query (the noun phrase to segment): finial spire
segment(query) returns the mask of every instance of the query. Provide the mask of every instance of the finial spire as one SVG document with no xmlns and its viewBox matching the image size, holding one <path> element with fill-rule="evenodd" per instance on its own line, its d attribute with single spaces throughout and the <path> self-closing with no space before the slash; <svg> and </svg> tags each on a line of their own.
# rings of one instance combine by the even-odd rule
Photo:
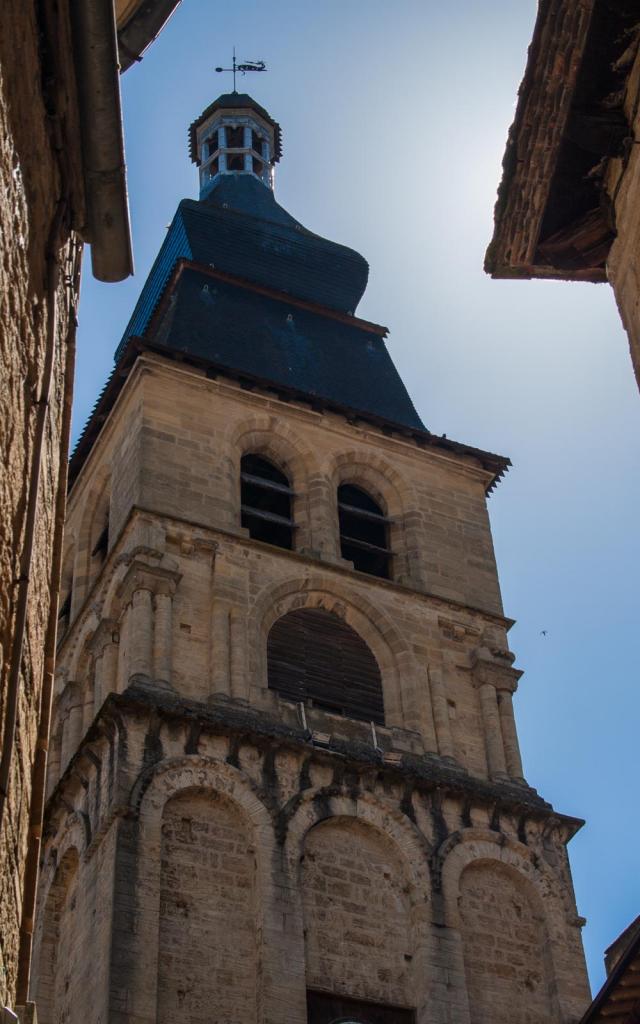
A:
<svg viewBox="0 0 640 1024">
<path fill-rule="evenodd" d="M 233 50 L 233 58 L 232 67 L 228 68 L 218 67 L 214 68 L 217 73 L 226 72 L 233 72 L 233 92 L 236 93 L 236 77 L 238 71 L 243 75 L 249 72 L 263 72 L 267 70 L 266 64 L 264 60 L 246 61 L 242 63 L 237 63 L 236 56 L 236 49 L 234 45 Z"/>
</svg>

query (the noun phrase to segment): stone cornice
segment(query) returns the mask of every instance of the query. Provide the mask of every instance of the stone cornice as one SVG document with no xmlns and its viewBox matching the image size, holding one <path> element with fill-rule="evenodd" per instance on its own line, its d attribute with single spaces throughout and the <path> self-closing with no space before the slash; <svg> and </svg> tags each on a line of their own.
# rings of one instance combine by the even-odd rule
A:
<svg viewBox="0 0 640 1024">
<path fill-rule="evenodd" d="M 118 623 L 113 619 L 102 619 L 98 625 L 89 642 L 89 649 L 97 655 L 101 654 L 105 646 L 112 643 L 117 643 L 119 639 L 118 632 Z"/>
<path fill-rule="evenodd" d="M 164 594 L 172 597 L 182 576 L 177 571 L 158 565 L 152 565 L 139 559 L 134 559 L 129 566 L 126 574 L 118 589 L 118 594 L 125 606 L 131 601 L 134 593 L 139 590 L 146 590 L 154 594 Z"/>
<path fill-rule="evenodd" d="M 491 685 L 498 691 L 506 691 L 513 693 L 517 688 L 518 682 L 524 671 L 512 668 L 514 657 L 511 651 L 497 650 L 491 650 L 486 647 L 480 647 L 475 649 L 472 656 L 472 679 L 474 686 L 478 688 L 484 685 Z"/>
<path fill-rule="evenodd" d="M 332 739 L 330 745 L 316 746 L 308 731 L 288 725 L 280 719 L 241 702 L 222 699 L 211 705 L 180 697 L 174 693 L 155 690 L 150 686 L 131 687 L 122 694 L 110 694 L 49 801 L 48 814 L 53 812 L 56 802 L 62 799 L 67 779 L 77 758 L 83 758 L 83 745 L 94 743 L 106 731 L 111 735 L 113 719 L 120 721 L 128 714 L 148 716 L 174 722 L 196 723 L 200 731 L 233 736 L 262 745 L 267 741 L 280 748 L 307 749 L 317 760 L 362 771 L 375 770 L 378 774 L 404 780 L 419 790 L 450 795 L 487 808 L 493 813 L 503 813 L 546 822 L 546 828 L 559 828 L 567 842 L 585 823 L 580 819 L 559 814 L 530 787 L 508 781 L 490 781 L 477 778 L 433 755 L 417 755 L 396 751 L 391 759 L 363 742 Z"/>
</svg>

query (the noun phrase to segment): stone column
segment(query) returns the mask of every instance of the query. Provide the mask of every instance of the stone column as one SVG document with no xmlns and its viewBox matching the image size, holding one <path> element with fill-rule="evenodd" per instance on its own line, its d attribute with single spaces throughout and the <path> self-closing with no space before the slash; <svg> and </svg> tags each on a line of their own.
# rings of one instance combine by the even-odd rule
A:
<svg viewBox="0 0 640 1024">
<path fill-rule="evenodd" d="M 455 760 L 455 751 L 451 729 L 445 688 L 440 669 L 429 668 L 428 673 L 431 691 L 432 706 L 439 754 L 444 758 Z"/>
<path fill-rule="evenodd" d="M 522 781 L 522 770 L 510 696 L 522 672 L 511 668 L 514 656 L 507 650 L 483 646 L 474 650 L 472 658 L 472 672 L 474 684 L 478 688 L 485 739 L 488 773 L 491 779 Z M 508 698 L 506 704 L 501 697 L 506 691 Z"/>
<path fill-rule="evenodd" d="M 152 633 L 153 629 L 152 614 L 152 592 L 148 589 L 142 587 L 133 592 L 129 611 L 130 625 L 130 662 L 129 667 L 130 677 L 137 677 L 148 681 L 151 676 L 152 664 Z"/>
<path fill-rule="evenodd" d="M 172 596 L 181 577 L 174 569 L 160 564 L 161 555 L 156 563 L 150 564 L 137 559 L 132 562 L 119 589 L 124 604 L 128 606 L 126 614 L 127 677 L 122 685 L 127 686 L 131 681 L 149 682 L 159 672 L 159 682 L 170 685 L 172 637 Z"/>
<path fill-rule="evenodd" d="M 414 717 L 419 731 L 423 739 L 426 752 L 438 753 L 438 745 L 433 710 L 433 705 L 428 670 L 423 672 L 422 665 L 418 682 L 422 684 L 418 689 L 415 699 L 417 703 L 417 709 Z"/>
<path fill-rule="evenodd" d="M 211 649 L 210 653 L 211 665 L 210 696 L 220 693 L 230 695 L 230 610 L 227 603 L 217 598 L 214 603 L 212 616 L 211 637 Z"/>
<path fill-rule="evenodd" d="M 502 780 L 507 778 L 506 764 L 499 715 L 496 690 L 492 684 L 487 682 L 479 686 L 479 694 L 486 749 L 488 773 L 491 779 Z"/>
<path fill-rule="evenodd" d="M 172 628 L 172 610 L 173 596 L 169 586 L 164 585 L 156 592 L 154 601 L 155 609 L 154 638 L 154 677 L 156 681 L 171 687 L 171 662 L 173 641 Z"/>
<path fill-rule="evenodd" d="M 514 781 L 525 783 L 519 745 L 514 716 L 512 696 L 513 690 L 501 687 L 498 693 L 498 700 L 502 733 L 508 774 Z M 514 681 L 514 690 L 516 685 Z"/>
<path fill-rule="evenodd" d="M 231 610 L 230 627 L 230 656 L 231 678 L 231 695 L 235 698 L 247 700 L 248 696 L 247 657 L 247 634 L 245 613 L 243 609 L 235 608 Z"/>
<path fill-rule="evenodd" d="M 61 753 L 62 729 L 62 723 L 58 721 L 54 717 L 54 728 L 51 733 L 49 739 L 47 762 L 47 777 L 46 796 L 48 798 L 58 780 L 60 775 Z"/>
<path fill-rule="evenodd" d="M 95 663 L 94 678 L 94 707 L 96 714 L 110 692 L 117 691 L 117 674 L 118 644 L 119 636 L 116 622 L 112 619 L 103 619 L 99 624 L 90 642 L 90 647 L 94 654 Z"/>
<path fill-rule="evenodd" d="M 63 693 L 61 705 L 62 731 L 61 756 L 60 766 L 61 772 L 65 771 L 69 762 L 76 751 L 82 738 L 83 716 L 83 707 L 80 686 L 75 682 L 70 680 L 67 684 Z"/>
</svg>

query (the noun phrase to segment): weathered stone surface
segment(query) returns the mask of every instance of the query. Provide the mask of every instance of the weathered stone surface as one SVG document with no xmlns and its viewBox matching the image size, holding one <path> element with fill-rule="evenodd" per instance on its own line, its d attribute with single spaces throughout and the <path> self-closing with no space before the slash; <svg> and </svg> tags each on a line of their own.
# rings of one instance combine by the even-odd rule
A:
<svg viewBox="0 0 640 1024">
<path fill-rule="evenodd" d="M 73 928 L 85 944 L 84 962 L 100 964 L 91 995 L 79 993 L 68 1020 L 146 1024 L 185 1018 L 200 1024 L 306 1024 L 308 989 L 415 1010 L 417 1024 L 485 1024 L 491 1005 L 522 1004 L 522 984 L 533 984 L 527 1024 L 577 1020 L 589 996 L 565 844 L 581 823 L 558 815 L 522 780 L 510 699 L 520 674 L 511 667 L 486 509 L 487 473 L 468 456 L 450 456 L 263 394 L 148 355 L 140 359 L 72 489 L 69 511 L 67 580 L 73 592 L 71 622 L 60 647 L 34 995 L 45 992 L 45 1024 L 68 1005 L 61 992 L 46 1004 L 51 913 L 71 905 L 72 884 L 60 868 L 75 849 L 83 902 Z M 303 710 L 268 687 L 266 649 L 270 626 L 292 609 L 323 608 L 345 620 L 369 646 L 381 671 L 385 722 L 374 727 L 310 704 Z M 283 468 L 294 489 L 295 550 L 288 551 L 251 539 L 240 525 L 240 459 L 246 451 L 262 453 Z M 340 558 L 336 488 L 345 479 L 370 489 L 392 520 L 393 580 L 358 573 Z M 99 566 L 91 553 L 108 508 L 109 550 Z M 73 965 L 73 953 L 61 947 L 56 973 Z M 531 950 L 530 964 L 505 964 L 510 943 L 516 960 Z"/>
<path fill-rule="evenodd" d="M 59 5 L 49 24 L 57 34 L 59 50 L 46 56 L 57 69 L 55 86 L 48 80 L 49 95 L 43 95 L 42 57 L 48 41 L 38 18 L 39 5 L 28 0 L 7 0 L 0 5 L 0 237 L 3 241 L 0 262 L 0 393 L 3 397 L 0 427 L 0 723 L 3 728 L 11 650 L 15 640 L 15 604 L 34 440 L 36 411 L 42 388 L 47 332 L 54 308 L 47 295 L 47 255 L 51 248 L 51 232 L 61 191 L 61 169 L 46 108 L 54 104 L 71 134 L 77 127 L 68 88 L 71 69 L 65 4 Z M 71 256 L 75 243 L 65 232 L 54 247 L 63 266 L 63 275 L 54 298 L 58 313 L 52 390 L 45 440 L 30 587 L 27 627 L 22 663 L 16 739 L 4 821 L 0 838 L 0 1005 L 14 1002 L 20 921 L 31 790 L 31 771 L 38 724 L 43 668 L 44 637 L 50 601 L 50 577 L 54 508 L 61 463 L 66 459 L 60 436 L 66 370 L 66 340 L 74 283 Z M 78 135 L 64 149 L 68 168 L 78 159 Z M 72 288 L 63 280 L 70 273 Z"/>
</svg>

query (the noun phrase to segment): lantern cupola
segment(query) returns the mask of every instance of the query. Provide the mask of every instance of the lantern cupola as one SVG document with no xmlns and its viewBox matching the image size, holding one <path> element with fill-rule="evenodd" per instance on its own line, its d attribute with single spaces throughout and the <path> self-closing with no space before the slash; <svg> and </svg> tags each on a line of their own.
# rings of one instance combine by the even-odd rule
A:
<svg viewBox="0 0 640 1024">
<path fill-rule="evenodd" d="M 199 168 L 200 180 L 200 198 L 204 200 L 225 176 L 253 176 L 273 191 L 274 165 L 281 157 L 281 133 L 279 124 L 272 119 L 268 113 L 247 94 L 233 92 L 219 96 L 191 125 L 189 130 L 191 158 Z"/>
</svg>

